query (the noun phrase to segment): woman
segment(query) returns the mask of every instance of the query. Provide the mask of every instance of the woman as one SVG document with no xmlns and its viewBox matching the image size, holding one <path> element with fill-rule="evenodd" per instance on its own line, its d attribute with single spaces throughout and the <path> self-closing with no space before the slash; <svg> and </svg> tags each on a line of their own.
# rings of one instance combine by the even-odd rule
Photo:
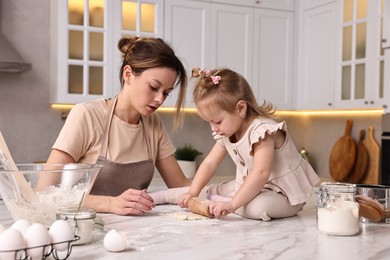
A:
<svg viewBox="0 0 390 260">
<path fill-rule="evenodd" d="M 180 187 L 190 185 L 190 181 L 183 174 L 174 156 L 175 149 L 160 119 L 154 112 L 159 108 L 176 85 L 179 85 L 179 97 L 177 102 L 174 126 L 181 125 L 181 116 L 180 111 L 183 105 L 187 81 L 186 72 L 183 65 L 174 52 L 163 40 L 154 38 L 122 38 L 118 44 L 118 48 L 123 54 L 123 63 L 120 70 L 120 77 L 122 88 L 118 95 L 111 100 L 100 99 L 76 105 L 71 111 L 53 147 L 47 163 L 95 163 L 102 164 L 103 168 L 98 175 L 90 194 L 86 198 L 83 206 L 94 209 L 98 212 L 106 212 L 123 215 L 141 215 L 151 210 L 154 206 L 154 200 L 145 192 L 153 177 L 154 167 L 158 169 L 163 179 L 168 187 Z"/>
</svg>

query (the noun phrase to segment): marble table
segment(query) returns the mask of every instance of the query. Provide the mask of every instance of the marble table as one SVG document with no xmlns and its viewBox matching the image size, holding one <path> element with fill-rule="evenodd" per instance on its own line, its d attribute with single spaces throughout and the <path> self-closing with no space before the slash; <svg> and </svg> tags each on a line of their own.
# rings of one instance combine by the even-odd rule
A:
<svg viewBox="0 0 390 260">
<path fill-rule="evenodd" d="M 361 224 L 361 232 L 358 236 L 345 237 L 331 236 L 318 233 L 316 227 L 314 196 L 313 198 L 298 215 L 294 217 L 267 222 L 245 219 L 233 214 L 228 215 L 222 219 L 213 219 L 189 221 L 176 219 L 174 215 L 185 210 L 175 205 L 168 205 L 158 206 L 150 213 L 142 217 L 126 216 L 120 216 L 109 214 L 98 214 L 98 218 L 105 222 L 104 230 L 106 232 L 112 229 L 126 233 L 128 237 L 128 249 L 122 252 L 114 253 L 106 251 L 103 245 L 104 232 L 95 233 L 94 240 L 90 244 L 82 246 L 74 246 L 69 259 L 194 259 L 198 260 L 217 259 L 322 259 L 330 260 L 343 259 L 390 259 L 390 224 Z M 0 200 L 0 223 L 7 226 L 11 225 L 13 222 L 3 202 Z"/>
</svg>

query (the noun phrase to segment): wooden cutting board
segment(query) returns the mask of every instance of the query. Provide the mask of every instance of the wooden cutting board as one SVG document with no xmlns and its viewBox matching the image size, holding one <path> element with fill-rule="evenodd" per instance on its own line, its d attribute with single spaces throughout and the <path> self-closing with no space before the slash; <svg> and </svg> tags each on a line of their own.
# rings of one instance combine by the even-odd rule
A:
<svg viewBox="0 0 390 260">
<path fill-rule="evenodd" d="M 378 144 L 375 139 L 374 134 L 374 127 L 370 126 L 368 129 L 368 134 L 366 138 L 363 142 L 363 143 L 367 149 L 369 157 L 368 164 L 368 169 L 365 177 L 362 182 L 362 183 L 367 184 L 379 184 L 379 171 L 380 153 L 380 149 Z"/>
<path fill-rule="evenodd" d="M 337 140 L 333 147 L 330 155 L 329 164 L 330 174 L 333 179 L 338 182 L 342 182 L 348 178 L 352 171 L 355 163 L 356 155 L 356 143 L 350 135 L 352 127 L 352 120 L 347 120 L 346 125 L 345 131 L 344 135 Z"/>
<path fill-rule="evenodd" d="M 367 169 L 369 157 L 368 159 L 368 151 L 366 147 L 363 142 L 363 141 L 365 137 L 365 131 L 366 130 L 362 129 L 359 135 L 359 139 L 357 145 L 357 152 L 355 164 L 352 172 L 349 178 L 349 183 L 353 183 L 356 184 L 361 183 L 361 182 L 365 176 Z"/>
</svg>

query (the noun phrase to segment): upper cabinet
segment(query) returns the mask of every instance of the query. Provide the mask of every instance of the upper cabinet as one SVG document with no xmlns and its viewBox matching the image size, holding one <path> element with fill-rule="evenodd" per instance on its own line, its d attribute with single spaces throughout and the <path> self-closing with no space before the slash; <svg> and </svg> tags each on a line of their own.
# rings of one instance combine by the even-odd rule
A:
<svg viewBox="0 0 390 260">
<path fill-rule="evenodd" d="M 297 109 L 321 109 L 334 107 L 334 91 L 336 83 L 335 75 L 336 67 L 336 52 L 337 44 L 336 40 L 337 26 L 337 12 L 336 3 L 332 3 L 321 7 L 309 9 L 304 11 L 302 17 L 300 25 L 302 32 L 298 47 L 299 58 L 298 61 L 299 75 L 297 83 Z"/>
<path fill-rule="evenodd" d="M 196 67 L 205 68 L 227 67 L 238 72 L 244 76 L 252 86 L 260 102 L 264 99 L 271 101 L 277 108 L 292 109 L 292 75 L 293 13 L 285 10 L 291 8 L 292 1 L 261 1 L 261 5 L 255 1 L 240 1 L 238 6 L 237 1 L 215 1 L 165 0 L 165 22 L 164 37 L 173 47 L 178 55 L 182 59 L 190 77 L 192 68 Z M 190 79 L 186 106 L 193 107 L 192 98 L 192 87 L 194 83 Z M 174 105 L 177 94 L 174 90 L 164 104 L 166 106 Z M 281 11 L 272 9 L 283 3 L 285 8 Z M 263 4 L 270 9 L 261 8 Z"/>
<path fill-rule="evenodd" d="M 298 95 L 298 109 L 357 108 L 387 108 L 389 102 L 387 82 L 385 73 L 386 67 L 384 48 L 381 47 L 384 4 L 384 0 L 345 0 L 325 2 L 321 5 L 308 5 L 313 8 L 304 9 L 301 24 L 302 32 L 300 43 L 299 75 L 297 91 Z"/>
<path fill-rule="evenodd" d="M 383 9 L 384 0 L 353 0 L 345 0 L 339 2 L 339 17 L 341 18 L 338 30 L 338 42 L 342 45 L 337 48 L 336 93 L 335 97 L 336 107 L 341 108 L 386 108 L 389 102 L 387 95 L 388 90 L 384 89 L 384 69 L 385 63 L 384 54 L 384 50 L 381 45 L 382 37 L 383 13 Z"/>
<path fill-rule="evenodd" d="M 171 44 L 177 55 L 181 60 L 186 68 L 188 77 L 191 77 L 191 68 L 198 67 L 204 68 L 210 64 L 210 45 L 209 40 L 211 27 L 210 24 L 210 11 L 209 4 L 204 2 L 199 1 L 167 0 L 165 0 L 165 23 L 164 36 L 165 40 Z M 174 89 L 163 104 L 165 106 L 173 106 L 175 105 L 178 93 L 177 89 Z M 186 97 L 186 106 L 189 107 L 193 106 L 191 102 L 192 98 L 190 87 L 192 83 L 190 80 Z"/>
<path fill-rule="evenodd" d="M 120 90 L 119 70 L 121 63 L 121 56 L 117 48 L 117 43 L 122 36 L 141 36 L 162 37 L 163 6 L 159 0 L 135 0 L 131 1 L 121 0 L 50 0 L 51 8 L 51 84 L 52 88 L 51 103 L 65 103 L 72 104 L 86 101 L 100 97 L 111 98 Z"/>
<path fill-rule="evenodd" d="M 269 101 L 278 109 L 294 109 L 293 99 L 295 92 L 295 86 L 293 80 L 294 57 L 293 54 L 294 32 L 294 16 L 292 12 L 263 9 L 256 8 L 254 20 L 254 37 L 253 60 L 253 76 L 252 87 L 256 95 L 258 102 Z"/>
</svg>

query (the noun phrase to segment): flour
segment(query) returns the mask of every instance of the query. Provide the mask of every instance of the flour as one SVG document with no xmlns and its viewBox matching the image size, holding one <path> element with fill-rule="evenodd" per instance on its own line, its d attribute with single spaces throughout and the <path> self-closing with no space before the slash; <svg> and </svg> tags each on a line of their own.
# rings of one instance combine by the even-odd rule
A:
<svg viewBox="0 0 390 260">
<path fill-rule="evenodd" d="M 39 201 L 35 203 L 31 203 L 24 200 L 10 200 L 6 205 L 13 219 L 26 219 L 33 223 L 34 222 L 40 223 L 48 226 L 52 224 L 56 219 L 56 213 L 58 209 L 66 207 L 67 208 L 77 208 L 82 198 L 84 193 L 87 189 L 87 185 L 79 185 L 74 187 L 71 189 L 67 189 L 50 186 L 46 188 L 42 191 L 37 193 Z"/>
<path fill-rule="evenodd" d="M 326 207 L 317 209 L 317 228 L 319 232 L 332 235 L 356 235 L 359 231 L 359 209 L 355 202 L 351 201 L 336 201 Z"/>
<path fill-rule="evenodd" d="M 190 212 L 178 212 L 173 214 L 171 215 L 173 215 L 175 219 L 182 220 L 191 220 L 189 221 L 198 220 L 202 220 L 209 219 L 208 217 L 197 214 Z"/>
</svg>

